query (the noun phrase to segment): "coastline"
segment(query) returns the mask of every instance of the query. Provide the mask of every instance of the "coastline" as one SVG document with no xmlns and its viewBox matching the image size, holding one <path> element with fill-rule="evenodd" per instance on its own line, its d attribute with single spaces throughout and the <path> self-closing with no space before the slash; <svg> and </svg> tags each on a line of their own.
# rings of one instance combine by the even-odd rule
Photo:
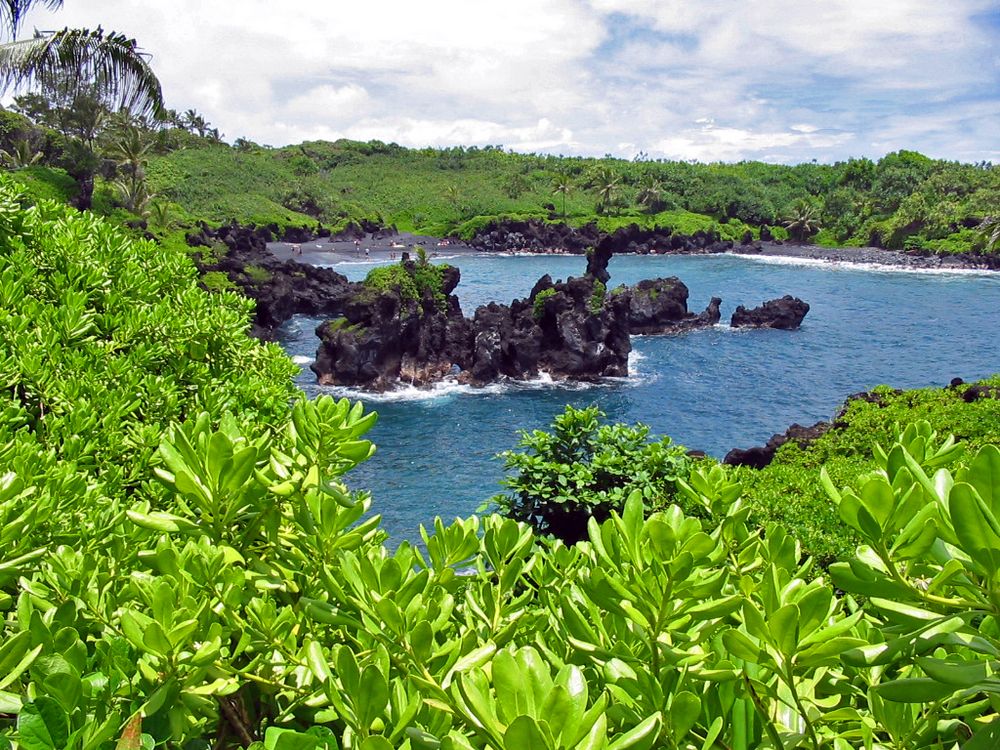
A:
<svg viewBox="0 0 1000 750">
<path fill-rule="evenodd" d="M 278 260 L 293 260 L 311 265 L 326 266 L 342 263 L 382 263 L 399 261 L 402 252 L 408 252 L 415 258 L 415 247 L 422 246 L 431 259 L 462 255 L 473 255 L 487 252 L 458 241 L 403 232 L 387 236 L 367 235 L 356 246 L 353 239 L 319 239 L 298 243 L 301 253 L 293 253 L 294 242 L 271 242 L 266 246 Z M 834 264 L 853 264 L 923 270 L 953 270 L 1000 271 L 1000 256 L 922 254 L 871 247 L 829 247 L 805 244 L 757 242 L 751 245 L 734 245 L 726 254 L 766 258 L 784 258 Z M 525 251 L 524 255 L 547 255 L 555 253 L 540 253 Z M 694 254 L 675 252 L 665 254 Z"/>
<path fill-rule="evenodd" d="M 910 269 L 971 270 L 1000 271 L 1000 256 L 956 255 L 928 255 L 871 247 L 826 247 L 817 245 L 765 242 L 741 246 L 734 246 L 729 252 L 736 255 L 810 260 L 834 264 L 874 265 Z"/>
</svg>

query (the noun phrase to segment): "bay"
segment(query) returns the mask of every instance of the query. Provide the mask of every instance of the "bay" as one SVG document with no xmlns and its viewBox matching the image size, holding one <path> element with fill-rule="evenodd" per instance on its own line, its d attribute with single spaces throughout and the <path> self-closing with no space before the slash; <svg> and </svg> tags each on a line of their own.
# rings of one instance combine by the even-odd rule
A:
<svg viewBox="0 0 1000 750">
<path fill-rule="evenodd" d="M 283 348 L 304 367 L 297 382 L 308 393 L 328 392 L 361 400 L 380 417 L 370 436 L 379 447 L 375 456 L 348 476 L 350 485 L 373 492 L 373 510 L 383 515 L 384 526 L 394 540 L 416 539 L 418 524 L 472 514 L 483 501 L 499 491 L 504 468 L 494 454 L 517 445 L 519 430 L 544 429 L 565 406 L 599 405 L 610 421 L 649 424 L 653 432 L 721 458 L 731 448 L 759 445 L 794 422 L 805 424 L 829 418 L 848 395 L 882 384 L 903 388 L 946 385 L 955 376 L 971 381 L 1000 371 L 1000 276 L 981 273 L 911 271 L 737 256 L 621 256 L 611 259 L 609 288 L 647 278 L 678 276 L 690 288 L 689 309 L 700 312 L 714 295 L 722 298 L 723 325 L 739 303 L 751 307 L 788 293 L 802 298 L 812 306 L 800 330 L 729 330 L 725 325 L 677 336 L 633 337 L 632 376 L 595 385 L 535 383 L 495 385 L 479 389 L 450 385 L 427 391 L 409 389 L 381 396 L 318 386 L 308 366 L 318 345 L 313 331 L 322 320 L 302 316 L 289 321 L 279 333 Z M 481 304 L 526 296 L 537 279 L 546 272 L 556 279 L 582 274 L 586 262 L 579 256 L 529 256 L 465 255 L 446 260 L 463 272 L 457 292 L 467 317 Z M 332 267 L 354 280 L 362 279 L 374 263 L 341 263 Z"/>
</svg>

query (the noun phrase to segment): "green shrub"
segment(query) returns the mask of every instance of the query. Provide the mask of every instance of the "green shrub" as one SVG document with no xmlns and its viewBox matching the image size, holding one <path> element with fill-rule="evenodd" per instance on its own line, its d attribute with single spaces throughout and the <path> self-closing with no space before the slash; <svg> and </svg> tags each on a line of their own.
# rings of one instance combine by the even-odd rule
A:
<svg viewBox="0 0 1000 750">
<path fill-rule="evenodd" d="M 232 291 L 239 288 L 229 277 L 225 272 L 219 271 L 211 271 L 203 274 L 200 280 L 203 287 L 207 290 L 213 292 Z"/>
<path fill-rule="evenodd" d="M 397 291 L 404 300 L 419 302 L 423 299 L 425 291 L 431 294 L 439 310 L 446 310 L 447 302 L 443 282 L 445 269 L 449 267 L 445 264 L 436 265 L 423 262 L 412 264 L 412 271 L 403 263 L 374 267 L 367 275 L 364 282 L 365 286 L 374 293 L 389 291 Z"/>
<path fill-rule="evenodd" d="M 272 278 L 272 274 L 266 269 L 260 266 L 253 264 L 244 265 L 243 272 L 251 281 L 259 284 L 261 283 L 265 283 Z"/>
<path fill-rule="evenodd" d="M 603 307 L 607 291 L 604 283 L 598 280 L 594 280 L 593 289 L 589 302 L 589 310 L 595 315 L 600 313 Z"/>
<path fill-rule="evenodd" d="M 552 288 L 548 288 L 540 291 L 536 294 L 533 303 L 533 309 L 532 311 L 534 320 L 539 321 L 544 317 L 545 306 L 547 301 L 557 293 L 556 289 Z"/>
<path fill-rule="evenodd" d="M 871 399 L 852 399 L 837 420 L 837 426 L 804 449 L 792 442 L 779 449 L 772 463 L 763 469 L 740 468 L 734 476 L 743 484 L 746 501 L 758 523 L 778 523 L 794 532 L 806 551 L 825 565 L 848 554 L 859 543 L 855 532 L 841 522 L 832 503 L 819 482 L 820 469 L 824 469 L 838 485 L 849 483 L 877 468 L 871 455 L 876 444 L 889 444 L 905 424 L 924 420 L 941 432 L 954 435 L 970 452 L 995 441 L 1000 432 L 1000 399 L 987 398 L 966 402 L 961 396 L 970 385 L 953 388 L 929 388 L 899 392 L 884 386 L 873 389 Z M 1000 376 L 980 382 L 983 386 L 1000 388 Z"/>
<path fill-rule="evenodd" d="M 540 533 L 549 534 L 570 543 L 585 537 L 588 519 L 605 520 L 612 511 L 621 511 L 628 496 L 635 490 L 653 507 L 664 507 L 674 497 L 677 477 L 686 477 L 691 463 L 683 447 L 672 445 L 668 437 L 650 442 L 648 426 L 600 425 L 600 419 L 605 415 L 597 408 L 576 409 L 568 405 L 565 411 L 554 419 L 551 432 L 540 431 L 522 432 L 518 450 L 500 453 L 507 471 L 516 473 L 501 482 L 511 493 L 494 496 L 492 501 L 503 515 L 530 524 Z"/>
</svg>

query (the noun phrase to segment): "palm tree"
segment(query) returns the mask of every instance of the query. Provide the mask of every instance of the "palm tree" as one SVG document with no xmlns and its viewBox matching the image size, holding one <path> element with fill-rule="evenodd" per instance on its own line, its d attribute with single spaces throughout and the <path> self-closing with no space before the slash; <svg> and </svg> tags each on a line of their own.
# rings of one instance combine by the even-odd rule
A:
<svg viewBox="0 0 1000 750">
<path fill-rule="evenodd" d="M 598 199 L 598 212 L 610 209 L 620 187 L 621 176 L 617 175 L 609 168 L 604 168 L 596 175 L 596 184 Z"/>
<path fill-rule="evenodd" d="M 152 201 L 148 203 L 148 213 L 149 223 L 154 227 L 163 231 L 167 231 L 175 227 L 177 222 L 172 208 L 170 202 L 160 201 Z"/>
<path fill-rule="evenodd" d="M 648 211 L 653 212 L 656 207 L 660 205 L 663 191 L 662 185 L 654 175 L 648 174 L 643 179 L 639 187 L 639 191 L 636 198 L 638 204 L 642 206 Z"/>
<path fill-rule="evenodd" d="M 74 86 L 82 88 L 93 84 L 105 100 L 136 114 L 150 115 L 162 108 L 162 93 L 160 85 L 145 56 L 139 49 L 135 40 L 99 27 L 95 30 L 66 28 L 55 32 L 39 34 L 31 38 L 0 44 L 0 91 L 25 87 L 50 85 L 56 87 Z"/>
<path fill-rule="evenodd" d="M 570 176 L 566 173 L 560 173 L 555 179 L 553 185 L 552 194 L 560 193 L 562 196 L 562 214 L 564 221 L 566 217 L 566 201 L 568 196 L 572 191 L 574 186 L 571 181 Z"/>
<path fill-rule="evenodd" d="M 140 51 L 135 40 L 113 32 L 106 32 L 100 27 L 94 30 L 65 28 L 59 31 L 36 33 L 32 38 L 17 40 L 16 35 L 27 12 L 36 5 L 56 9 L 62 6 L 62 0 L 0 0 L 0 22 L 15 40 L 0 44 L 0 93 L 13 89 L 35 87 L 68 94 L 67 101 L 77 100 L 74 92 L 92 93 L 103 105 L 145 116 L 155 114 L 163 107 L 161 86 L 150 66 L 146 55 Z M 75 200 L 77 208 L 88 209 L 91 204 L 97 159 L 93 152 L 93 144 L 85 139 L 74 147 L 78 157 L 72 171 L 79 182 L 79 192 Z"/>
<path fill-rule="evenodd" d="M 107 150 L 108 155 L 117 161 L 119 166 L 129 175 L 144 178 L 144 168 L 148 160 L 148 155 L 152 147 L 152 142 L 147 138 L 145 133 L 137 127 L 130 126 L 111 144 Z"/>
<path fill-rule="evenodd" d="M 803 243 L 820 229 L 819 210 L 815 204 L 803 197 L 793 202 L 789 208 L 789 212 L 784 224 L 793 240 Z"/>
<path fill-rule="evenodd" d="M 134 176 L 127 176 L 115 181 L 114 184 L 119 193 L 119 197 L 124 207 L 129 211 L 143 218 L 149 215 L 150 202 L 157 196 L 149 192 L 145 179 Z"/>
<path fill-rule="evenodd" d="M 0 148 L 0 161 L 6 166 L 13 170 L 19 170 L 36 164 L 43 156 L 42 151 L 35 151 L 30 143 L 27 139 L 21 139 L 15 142 L 10 152 Z"/>
<path fill-rule="evenodd" d="M 976 227 L 980 231 L 985 242 L 984 249 L 987 252 L 993 252 L 1000 249 L 1000 217 L 992 216 L 988 216 Z"/>
<path fill-rule="evenodd" d="M 11 36 L 15 36 L 29 10 L 34 6 L 44 6 L 54 10 L 60 8 L 63 4 L 63 0 L 1 0 L 0 5 L 0 25 L 8 30 Z"/>
</svg>

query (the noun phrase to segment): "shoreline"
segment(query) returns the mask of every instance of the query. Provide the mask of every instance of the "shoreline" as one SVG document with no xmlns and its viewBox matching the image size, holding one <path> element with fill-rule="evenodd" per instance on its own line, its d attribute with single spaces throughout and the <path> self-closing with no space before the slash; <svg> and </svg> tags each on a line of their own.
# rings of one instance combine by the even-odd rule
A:
<svg viewBox="0 0 1000 750">
<path fill-rule="evenodd" d="M 458 241 L 404 232 L 389 236 L 368 235 L 356 245 L 354 239 L 332 240 L 325 238 L 297 244 L 301 252 L 293 253 L 294 242 L 272 242 L 267 245 L 269 251 L 279 260 L 293 260 L 311 265 L 326 266 L 343 263 L 382 263 L 399 261 L 403 252 L 409 252 L 414 259 L 416 246 L 424 247 L 430 259 L 452 256 L 492 254 Z M 804 244 L 758 242 L 751 245 L 736 245 L 724 253 L 755 258 L 783 258 L 821 262 L 825 264 L 851 264 L 921 270 L 951 270 L 1000 271 L 1000 256 L 964 255 L 926 255 L 872 247 L 832 247 Z M 525 251 L 516 255 L 534 256 L 563 255 L 567 253 Z M 671 252 L 662 255 L 688 255 L 705 253 Z"/>
<path fill-rule="evenodd" d="M 872 247 L 827 247 L 815 245 L 765 242 L 746 246 L 734 246 L 728 253 L 753 257 L 768 257 L 818 261 L 831 264 L 842 264 L 873 265 L 906 269 L 929 270 L 961 270 L 1000 271 L 1000 256 L 958 255 L 924 255 Z"/>
</svg>

